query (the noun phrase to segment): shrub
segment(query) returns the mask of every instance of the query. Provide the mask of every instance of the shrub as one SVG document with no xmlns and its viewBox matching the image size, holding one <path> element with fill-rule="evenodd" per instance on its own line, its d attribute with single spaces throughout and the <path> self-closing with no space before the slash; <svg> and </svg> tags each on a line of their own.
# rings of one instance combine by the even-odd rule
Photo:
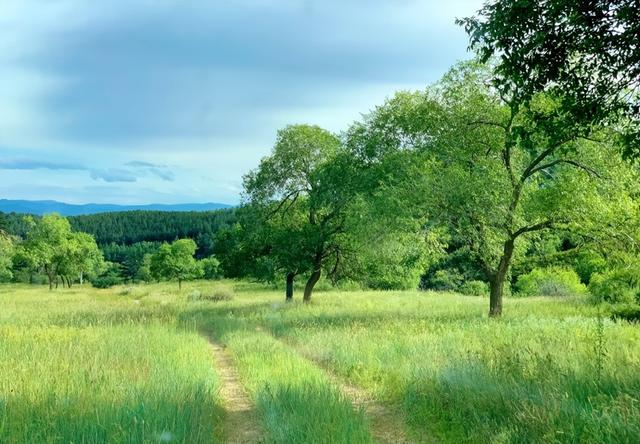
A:
<svg viewBox="0 0 640 444">
<path fill-rule="evenodd" d="M 617 268 L 601 273 L 595 273 L 592 277 L 589 286 L 589 290 L 595 302 L 623 303 L 630 304 L 636 302 L 640 302 L 640 271 L 630 268 Z"/>
<path fill-rule="evenodd" d="M 444 269 L 436 271 L 431 279 L 427 283 L 427 288 L 439 291 L 458 291 L 464 282 L 464 276 L 455 268 L 453 269 Z"/>
<path fill-rule="evenodd" d="M 108 288 L 117 285 L 121 284 L 125 281 L 122 276 L 122 265 L 115 263 L 106 263 L 103 271 L 97 276 L 91 278 L 91 283 L 93 287 L 98 288 Z"/>
<path fill-rule="evenodd" d="M 636 323 L 640 323 L 640 306 L 636 305 L 627 305 L 618 307 L 612 310 L 611 319 L 615 321 L 624 320 L 630 322 Z"/>
<path fill-rule="evenodd" d="M 201 260 L 200 259 L 199 263 L 202 269 L 203 278 L 209 280 L 218 279 L 222 277 L 220 262 L 217 258 L 212 256 Z"/>
<path fill-rule="evenodd" d="M 465 295 L 476 296 L 487 296 L 489 293 L 489 285 L 485 282 L 477 280 L 471 280 L 473 281 L 468 281 L 463 284 L 459 287 L 459 292 Z"/>
<path fill-rule="evenodd" d="M 120 284 L 123 282 L 121 278 L 117 276 L 111 275 L 105 275 L 98 277 L 94 278 L 91 283 L 93 287 L 98 288 L 109 288 Z"/>
<path fill-rule="evenodd" d="M 587 293 L 585 285 L 581 283 L 578 275 L 573 269 L 557 267 L 550 267 L 548 268 L 537 268 L 526 274 L 519 277 L 516 286 L 517 291 L 522 295 L 531 296 L 539 295 L 544 296 L 566 296 L 583 294 Z"/>
</svg>

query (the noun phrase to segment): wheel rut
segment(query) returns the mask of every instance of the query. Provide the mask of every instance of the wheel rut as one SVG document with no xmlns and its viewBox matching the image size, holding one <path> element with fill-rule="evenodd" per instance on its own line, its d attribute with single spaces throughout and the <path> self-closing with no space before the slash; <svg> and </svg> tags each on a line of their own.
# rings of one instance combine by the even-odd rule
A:
<svg viewBox="0 0 640 444">
<path fill-rule="evenodd" d="M 340 391 L 352 404 L 355 409 L 362 409 L 369 424 L 375 442 L 381 444 L 413 444 L 417 442 L 410 438 L 406 431 L 406 427 L 402 418 L 402 414 L 394 409 L 379 402 L 367 391 L 348 382 L 315 357 L 310 355 L 290 341 L 272 334 L 264 329 L 260 329 L 294 350 L 301 356 L 323 371 L 324 373 Z M 420 443 L 438 444 L 437 440 L 430 436 L 421 436 Z"/>
<path fill-rule="evenodd" d="M 209 336 L 205 335 L 212 349 L 215 369 L 220 382 L 220 390 L 219 395 L 225 411 L 225 421 L 223 427 L 226 443 L 233 444 L 253 444 L 262 442 L 262 431 L 258 424 L 255 407 L 240 382 L 238 374 L 231 358 L 223 345 L 219 343 Z"/>
</svg>

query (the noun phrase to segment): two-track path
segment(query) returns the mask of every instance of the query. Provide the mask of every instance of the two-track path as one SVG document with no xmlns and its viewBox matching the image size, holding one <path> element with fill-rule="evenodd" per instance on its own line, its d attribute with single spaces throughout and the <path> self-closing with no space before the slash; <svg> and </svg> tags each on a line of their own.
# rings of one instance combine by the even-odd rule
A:
<svg viewBox="0 0 640 444">
<path fill-rule="evenodd" d="M 230 356 L 222 345 L 210 337 L 206 336 L 212 348 L 215 368 L 220 381 L 220 396 L 226 412 L 226 420 L 223 428 L 228 442 L 233 444 L 261 443 L 262 432 L 253 404 L 240 382 L 237 371 Z M 295 351 L 313 365 L 320 369 L 352 404 L 355 409 L 362 409 L 371 428 L 372 435 L 376 443 L 385 444 L 411 444 L 415 442 L 409 438 L 405 430 L 405 425 L 399 413 L 375 400 L 367 391 L 349 383 L 321 364 L 290 342 L 273 336 L 278 340 Z M 419 441 L 429 443 L 436 443 L 436 439 L 426 438 Z M 266 334 L 270 333 L 262 329 L 258 329 Z"/>
</svg>

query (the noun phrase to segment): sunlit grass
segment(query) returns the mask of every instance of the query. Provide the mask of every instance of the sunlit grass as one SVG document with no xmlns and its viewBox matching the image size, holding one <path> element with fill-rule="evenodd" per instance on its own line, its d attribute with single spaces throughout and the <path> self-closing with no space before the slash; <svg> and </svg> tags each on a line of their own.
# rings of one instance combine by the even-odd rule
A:
<svg viewBox="0 0 640 444">
<path fill-rule="evenodd" d="M 99 290 L 82 288 L 49 292 L 44 288 L 0 285 L 0 442 L 153 442 L 170 437 L 176 442 L 211 442 L 220 437 L 215 376 L 207 343 L 197 332 L 204 331 L 225 344 L 258 411 L 266 442 L 370 442 L 367 420 L 344 397 L 320 367 L 324 367 L 370 392 L 382 402 L 399 407 L 415 439 L 435 434 L 441 442 L 583 442 L 590 443 L 637 442 L 640 431 L 640 327 L 597 318 L 598 309 L 579 299 L 524 298 L 506 300 L 504 319 L 487 319 L 487 299 L 425 292 L 319 292 L 310 305 L 284 303 L 282 293 L 254 284 L 225 281 L 187 283 L 180 293 L 173 284 L 157 284 Z M 196 290 L 201 296 L 224 290 L 233 299 L 214 302 L 189 296 Z"/>
<path fill-rule="evenodd" d="M 15 443 L 155 443 L 160 442 L 207 443 L 219 441 L 221 414 L 217 401 L 217 382 L 212 363 L 211 352 L 206 340 L 193 331 L 177 330 L 174 322 L 162 323 L 166 313 L 162 305 L 151 309 L 145 309 L 106 292 L 79 290 L 52 292 L 22 288 L 4 292 L 0 297 L 0 310 L 3 314 L 0 330 L 0 442 Z"/>
<path fill-rule="evenodd" d="M 215 310 L 249 327 L 259 326 L 290 343 L 300 352 L 372 392 L 382 401 L 402 407 L 408 424 L 418 437 L 436 433 L 443 442 L 633 442 L 640 434 L 640 329 L 636 326 L 603 320 L 603 350 L 597 350 L 597 309 L 580 299 L 525 298 L 508 300 L 502 320 L 489 320 L 486 315 L 487 299 L 448 294 L 405 292 L 320 293 L 310 306 L 281 304 L 279 294 L 268 293 L 258 296 L 255 291 Z"/>
</svg>

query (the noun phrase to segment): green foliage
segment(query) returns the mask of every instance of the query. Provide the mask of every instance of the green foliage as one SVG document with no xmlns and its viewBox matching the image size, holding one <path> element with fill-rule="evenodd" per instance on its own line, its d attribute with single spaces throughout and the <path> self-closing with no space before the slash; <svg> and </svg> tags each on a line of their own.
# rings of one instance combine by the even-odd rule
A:
<svg viewBox="0 0 640 444">
<path fill-rule="evenodd" d="M 150 273 L 157 279 L 173 279 L 177 280 L 180 288 L 183 281 L 200 277 L 202 271 L 194 257 L 196 249 L 196 245 L 194 241 L 190 239 L 180 239 L 171 244 L 163 243 L 160 247 L 157 252 L 152 255 L 150 259 Z"/>
<path fill-rule="evenodd" d="M 136 280 L 149 281 L 150 277 L 148 268 L 149 264 L 145 262 L 145 257 L 156 252 L 161 244 L 160 242 L 150 242 L 144 241 L 129 245 L 112 243 L 104 245 L 101 248 L 107 261 L 116 262 L 122 265 L 122 273 L 125 278 L 130 281 L 135 282 Z"/>
<path fill-rule="evenodd" d="M 516 289 L 518 294 L 528 296 L 564 296 L 581 295 L 587 292 L 586 286 L 580 282 L 580 278 L 573 269 L 557 267 L 552 267 L 543 269 L 536 268 L 529 273 L 519 277 L 516 284 Z"/>
<path fill-rule="evenodd" d="M 611 320 L 618 321 L 622 320 L 634 323 L 640 323 L 640 305 L 627 305 L 625 306 L 619 306 L 612 309 L 611 314 Z"/>
<path fill-rule="evenodd" d="M 109 288 L 124 283 L 124 279 L 122 275 L 122 267 L 120 264 L 107 262 L 99 274 L 91 279 L 91 283 L 93 287 L 98 288 Z"/>
<path fill-rule="evenodd" d="M 577 255 L 574 264 L 574 268 L 580 277 L 580 279 L 583 283 L 588 284 L 595 273 L 603 273 L 607 267 L 607 262 L 603 256 L 591 250 L 587 250 L 585 251 L 580 251 Z"/>
<path fill-rule="evenodd" d="M 471 281 L 466 281 L 458 288 L 458 292 L 465 295 L 474 296 L 489 296 L 489 285 L 483 281 L 473 280 Z"/>
<path fill-rule="evenodd" d="M 211 257 L 203 259 L 199 261 L 199 265 L 202 270 L 202 278 L 212 280 L 215 279 L 220 279 L 222 276 L 220 262 L 216 257 L 212 256 Z"/>
<path fill-rule="evenodd" d="M 11 238 L 7 236 L 0 231 L 0 282 L 5 282 L 10 280 L 13 276 L 12 268 L 13 266 L 13 259 L 15 252 L 15 247 L 13 242 Z"/>
<path fill-rule="evenodd" d="M 31 269 L 41 271 L 47 275 L 50 287 L 58 277 L 63 277 L 62 282 L 71 285 L 77 277 L 81 280 L 83 275 L 87 273 L 94 273 L 102 266 L 103 257 L 93 237 L 89 234 L 72 231 L 69 221 L 56 213 L 37 219 L 27 216 L 24 222 L 29 226 L 24 242 L 20 244 L 18 255 L 21 262 Z"/>
<path fill-rule="evenodd" d="M 458 291 L 464 283 L 464 276 L 456 269 L 442 269 L 435 272 L 433 276 L 426 283 L 425 288 L 432 289 L 438 291 Z"/>
<path fill-rule="evenodd" d="M 91 215 L 69 217 L 73 229 L 94 235 L 99 245 L 104 246 L 109 244 L 128 245 L 144 242 L 170 242 L 182 238 L 190 238 L 196 240 L 199 248 L 198 254 L 203 258 L 211 254 L 211 241 L 219 229 L 234 223 L 234 209 L 205 212 L 174 212 L 152 211 L 134 211 L 103 213 Z"/>
<path fill-rule="evenodd" d="M 640 302 L 640 270 L 633 267 L 620 267 L 600 273 L 597 273 L 592 276 L 589 286 L 589 291 L 596 302 L 622 303 L 627 304 L 636 302 Z"/>
<path fill-rule="evenodd" d="M 526 103 L 534 98 L 537 93 L 550 91 L 562 97 L 563 110 L 574 119 L 589 124 L 620 122 L 620 115 L 626 117 L 627 141 L 627 153 L 638 155 L 640 136 L 640 108 L 638 101 L 640 78 L 638 67 L 640 52 L 636 44 L 640 29 L 638 6 L 636 0 L 616 0 L 581 2 L 570 0 L 552 0 L 541 2 L 513 0 L 497 0 L 486 3 L 478 12 L 477 16 L 459 20 L 470 36 L 471 44 L 485 61 L 496 55 L 497 61 L 493 85 L 504 96 L 516 97 L 519 103 Z"/>
</svg>

